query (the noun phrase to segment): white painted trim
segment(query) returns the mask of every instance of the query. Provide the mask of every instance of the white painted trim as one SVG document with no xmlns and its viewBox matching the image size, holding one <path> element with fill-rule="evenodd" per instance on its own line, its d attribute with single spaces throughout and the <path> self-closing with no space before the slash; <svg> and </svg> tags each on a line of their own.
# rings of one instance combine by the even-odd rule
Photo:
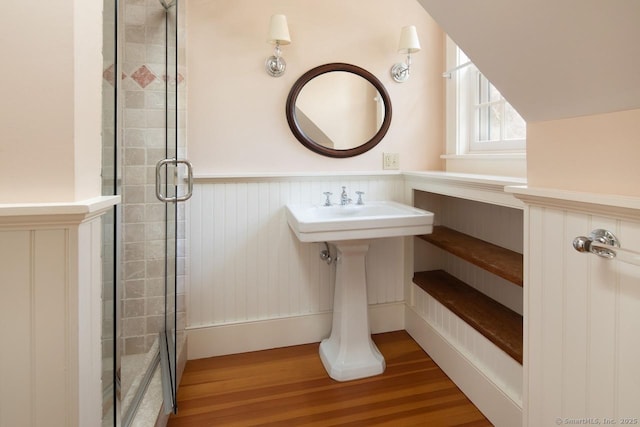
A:
<svg viewBox="0 0 640 427">
<path fill-rule="evenodd" d="M 335 172 L 285 173 L 227 174 L 212 174 L 194 175 L 194 180 L 201 182 L 231 182 L 283 180 L 299 180 L 304 177 L 313 180 L 334 180 L 338 177 L 346 177 L 350 178 L 359 177 L 383 177 L 422 178 L 426 179 L 473 183 L 500 187 L 525 185 L 527 181 L 523 178 L 494 175 L 489 175 L 435 171 L 399 171 L 347 171 Z M 501 158 L 506 155 L 495 155 Z M 517 155 L 511 154 L 510 159 Z"/>
<path fill-rule="evenodd" d="M 0 204 L 0 228 L 6 228 L 41 226 L 64 225 L 77 225 L 100 215 L 121 201 L 121 197 L 118 195 L 114 196 L 103 196 L 76 202 L 42 203 L 7 204 Z"/>
<path fill-rule="evenodd" d="M 405 311 L 405 328 L 412 337 L 429 355 L 496 427 L 513 427 L 522 426 L 522 408 L 510 398 L 492 381 L 446 339 L 425 321 L 411 308 L 407 307 Z"/>
<path fill-rule="evenodd" d="M 456 69 L 449 78 L 445 80 L 445 108 L 446 142 L 446 153 L 454 155 L 457 151 L 458 145 L 457 141 L 458 135 L 458 128 L 457 124 L 459 119 L 458 114 L 458 75 L 457 46 L 448 35 L 446 35 L 445 50 L 446 53 L 445 58 L 447 70 L 451 70 Z"/>
<path fill-rule="evenodd" d="M 406 171 L 402 173 L 407 177 L 422 178 L 426 179 L 447 181 L 454 182 L 459 182 L 482 185 L 490 187 L 497 187 L 501 190 L 506 186 L 514 186 L 526 184 L 526 179 L 522 178 L 493 175 L 484 175 L 464 173 L 458 173 L 438 171 Z"/>
<path fill-rule="evenodd" d="M 513 195 L 505 192 L 505 186 L 523 185 L 527 181 L 521 178 L 444 172 L 404 172 L 406 182 L 412 189 L 456 197 L 520 209 L 524 209 L 524 204 Z"/>
<path fill-rule="evenodd" d="M 306 173 L 302 172 L 280 173 L 258 173 L 236 174 L 212 174 L 194 175 L 194 181 L 198 183 L 215 182 L 243 182 L 248 181 L 252 182 L 271 181 L 304 180 L 322 181 L 323 180 L 334 180 L 338 177 L 345 177 L 349 178 L 360 177 L 366 178 L 367 177 L 402 177 L 402 172 L 397 170 L 387 171 L 362 171 L 318 172 L 312 172 Z"/>
<path fill-rule="evenodd" d="M 589 214 L 594 214 L 634 220 L 638 221 L 638 211 L 640 211 L 640 197 L 635 197 L 607 194 L 578 192 L 566 190 L 543 188 L 539 188 L 524 186 L 506 186 L 505 191 L 512 194 L 517 198 L 527 204 L 548 207 L 559 208 Z"/>
<path fill-rule="evenodd" d="M 456 70 L 451 77 L 445 80 L 446 116 L 446 154 L 439 156 L 446 161 L 446 171 L 462 171 L 476 173 L 493 173 L 526 175 L 526 149 L 519 146 L 527 143 L 520 141 L 518 146 L 513 146 L 512 142 L 503 141 L 495 143 L 491 141 L 491 148 L 487 148 L 485 142 L 482 149 L 474 146 L 479 144 L 472 141 L 473 126 L 463 125 L 465 122 L 474 121 L 476 117 L 472 99 L 477 85 L 469 81 L 477 82 L 476 73 L 470 69 L 465 71 L 466 66 L 470 65 L 475 69 L 472 62 L 468 61 L 459 67 L 457 44 L 447 36 L 446 41 L 446 58 L 447 68 Z"/>
<path fill-rule="evenodd" d="M 332 311 L 314 314 L 267 320 L 187 328 L 188 344 L 187 354 L 189 360 L 275 348 L 319 342 L 323 339 L 328 337 L 331 329 Z M 372 333 L 382 333 L 404 329 L 404 302 L 369 305 L 369 325 Z"/>
</svg>

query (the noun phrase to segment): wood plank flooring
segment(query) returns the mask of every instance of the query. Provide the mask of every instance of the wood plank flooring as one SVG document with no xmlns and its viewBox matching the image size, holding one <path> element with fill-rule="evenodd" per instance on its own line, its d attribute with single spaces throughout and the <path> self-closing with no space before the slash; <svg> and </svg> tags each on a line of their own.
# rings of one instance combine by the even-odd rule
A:
<svg viewBox="0 0 640 427">
<path fill-rule="evenodd" d="M 374 341 L 386 359 L 387 369 L 381 376 L 339 383 L 327 376 L 318 354 L 318 343 L 257 352 L 188 361 L 178 392 L 178 414 L 170 417 L 168 427 L 249 426 L 368 426 L 376 425 L 401 426 L 459 426 L 472 427 L 491 426 L 491 424 L 405 331 L 373 335 Z"/>
</svg>

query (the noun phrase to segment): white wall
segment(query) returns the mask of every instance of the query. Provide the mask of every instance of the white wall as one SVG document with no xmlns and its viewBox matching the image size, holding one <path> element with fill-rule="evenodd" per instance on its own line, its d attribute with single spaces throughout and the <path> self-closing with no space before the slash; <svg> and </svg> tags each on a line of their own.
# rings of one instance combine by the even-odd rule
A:
<svg viewBox="0 0 640 427">
<path fill-rule="evenodd" d="M 529 174 L 528 182 L 531 187 L 560 188 L 568 190 L 632 196 L 640 196 L 640 169 L 637 164 L 640 154 L 640 109 L 528 124 L 527 134 L 528 142 L 527 158 Z"/>
<path fill-rule="evenodd" d="M 453 7 L 449 0 L 418 0 L 458 45 L 519 112 L 527 122 L 537 122 L 640 108 L 640 57 L 637 53 L 637 41 L 640 37 L 640 28 L 637 24 L 640 13 L 640 3 L 634 0 L 603 1 L 599 0 L 538 0 L 534 2 L 515 2 L 507 0 L 462 1 L 460 7 Z"/>
<path fill-rule="evenodd" d="M 0 143 L 0 202 L 9 203 L 32 202 L 64 202 L 82 200 L 100 195 L 101 105 L 100 101 L 102 68 L 102 2 L 97 0 L 90 1 L 68 0 L 49 2 L 29 0 L 7 4 L 0 16 L 0 26 L 3 32 L 0 42 L 4 65 L 0 86 L 0 125 L 4 131 Z"/>
<path fill-rule="evenodd" d="M 0 327 L 0 426 L 69 426 L 100 425 L 102 411 L 100 330 L 101 318 L 100 220 L 92 217 L 118 200 L 113 198 L 104 205 L 100 199 L 101 101 L 102 59 L 102 0 L 64 0 L 53 2 L 27 0 L 5 4 L 0 19 L 0 51 L 4 57 L 0 83 L 0 126 L 3 130 L 0 142 Z"/>
<path fill-rule="evenodd" d="M 405 169 L 442 169 L 440 156 L 444 146 L 443 93 L 444 41 L 442 31 L 415 0 L 402 0 L 392 3 L 382 0 L 319 1 L 311 0 L 190 0 L 187 4 L 188 102 L 188 123 L 189 153 L 197 174 L 290 171 L 344 171 L 381 170 L 383 151 L 400 153 L 400 168 Z M 365 68 L 383 82 L 391 97 L 393 116 L 389 132 L 379 145 L 366 154 L 348 159 L 333 159 L 311 152 L 293 137 L 285 119 L 285 104 L 290 88 L 303 73 L 316 66 L 331 62 L 346 62 Z M 283 77 L 271 78 L 264 70 L 264 60 L 273 53 L 273 46 L 266 42 L 269 20 L 274 12 L 287 15 L 292 43 L 282 48 L 288 67 Z M 401 26 L 416 25 L 423 49 L 413 56 L 412 78 L 404 84 L 394 83 L 390 76 L 390 66 L 405 59 L 397 50 Z"/>
</svg>

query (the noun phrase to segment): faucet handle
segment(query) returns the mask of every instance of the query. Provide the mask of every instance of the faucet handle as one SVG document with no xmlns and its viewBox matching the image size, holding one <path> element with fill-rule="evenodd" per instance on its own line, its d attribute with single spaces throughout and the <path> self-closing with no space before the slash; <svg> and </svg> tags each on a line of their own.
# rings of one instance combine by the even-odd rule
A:
<svg viewBox="0 0 640 427">
<path fill-rule="evenodd" d="M 326 192 L 322 193 L 326 196 L 326 199 L 324 205 L 325 206 L 331 206 L 331 202 L 330 197 L 332 194 L 331 192 Z"/>
<path fill-rule="evenodd" d="M 341 199 L 340 204 L 343 206 L 347 205 L 351 203 L 351 199 L 349 199 L 349 197 L 346 191 L 346 186 L 342 186 L 342 192 L 340 198 Z"/>
<path fill-rule="evenodd" d="M 358 194 L 358 199 L 356 204 L 359 205 L 364 205 L 364 203 L 362 199 L 362 195 L 366 194 L 362 191 L 356 191 L 357 196 Z"/>
</svg>

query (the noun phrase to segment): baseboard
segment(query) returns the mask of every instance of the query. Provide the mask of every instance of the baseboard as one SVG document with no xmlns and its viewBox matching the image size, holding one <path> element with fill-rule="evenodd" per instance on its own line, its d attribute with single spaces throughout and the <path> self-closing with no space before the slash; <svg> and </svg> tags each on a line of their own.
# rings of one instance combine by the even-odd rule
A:
<svg viewBox="0 0 640 427">
<path fill-rule="evenodd" d="M 489 378 L 483 373 L 468 359 L 453 346 L 411 308 L 407 306 L 405 313 L 405 328 L 412 337 L 456 384 L 463 392 L 496 427 L 511 427 L 522 426 L 522 408 L 508 396 Z"/>
<path fill-rule="evenodd" d="M 332 312 L 322 313 L 259 321 L 201 327 L 195 327 L 187 328 L 187 356 L 189 360 L 275 348 L 319 342 L 323 339 L 328 337 L 331 329 Z M 405 329 L 405 302 L 397 302 L 369 306 L 369 325 L 372 333 L 381 333 Z"/>
</svg>

